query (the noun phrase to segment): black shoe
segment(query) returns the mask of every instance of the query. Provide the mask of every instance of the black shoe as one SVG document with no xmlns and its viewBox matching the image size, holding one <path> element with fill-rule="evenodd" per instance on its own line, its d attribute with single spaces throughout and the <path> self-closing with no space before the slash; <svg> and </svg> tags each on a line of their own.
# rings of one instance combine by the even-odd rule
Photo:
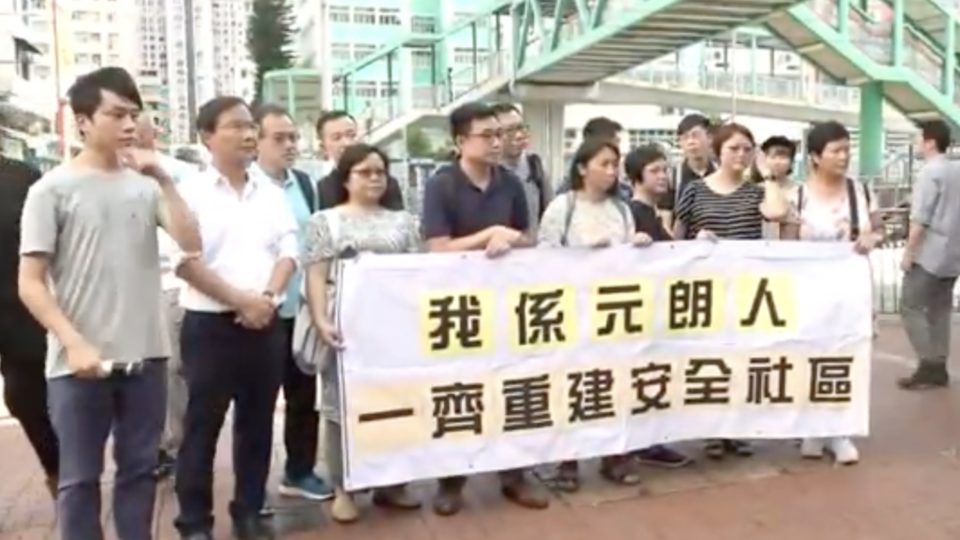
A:
<svg viewBox="0 0 960 540">
<path fill-rule="evenodd" d="M 163 480 L 173 475 L 176 465 L 176 459 L 164 451 L 160 451 L 158 457 L 157 464 L 153 471 L 154 478 L 158 481 Z"/>
<path fill-rule="evenodd" d="M 674 450 L 667 446 L 659 445 L 655 445 L 635 452 L 634 454 L 642 464 L 667 468 L 680 468 L 692 464 L 693 460 L 687 456 Z"/>
<path fill-rule="evenodd" d="M 203 532 L 199 532 L 186 535 L 181 535 L 181 540 L 213 540 L 213 535 L 208 531 Z"/>
<path fill-rule="evenodd" d="M 239 540 L 274 540 L 275 536 L 274 532 L 270 524 L 270 520 L 266 520 L 256 515 L 234 520 L 233 531 L 235 537 Z"/>
<path fill-rule="evenodd" d="M 900 388 L 906 390 L 924 390 L 947 387 L 949 383 L 949 376 L 945 364 L 936 364 L 921 362 L 920 364 L 911 376 L 905 378 L 899 379 L 897 383 Z"/>
</svg>

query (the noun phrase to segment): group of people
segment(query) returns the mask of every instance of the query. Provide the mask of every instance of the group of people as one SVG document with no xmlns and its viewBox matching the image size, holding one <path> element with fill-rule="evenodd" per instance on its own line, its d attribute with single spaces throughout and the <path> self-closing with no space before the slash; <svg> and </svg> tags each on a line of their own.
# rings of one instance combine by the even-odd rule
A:
<svg viewBox="0 0 960 540">
<path fill-rule="evenodd" d="M 554 183 L 530 147 L 522 110 L 510 104 L 467 103 L 450 113 L 450 128 L 457 156 L 425 182 L 422 217 L 405 212 L 400 184 L 389 173 L 389 159 L 379 148 L 358 142 L 357 123 L 344 111 L 326 112 L 315 126 L 328 169 L 319 181 L 294 168 L 299 134 L 288 112 L 270 104 L 251 109 L 240 97 L 217 97 L 200 107 L 196 128 L 213 161 L 206 170 L 193 170 L 153 151 L 152 126 L 138 118 L 143 104 L 133 78 L 120 68 L 103 68 L 79 78 L 68 93 L 84 146 L 77 156 L 42 177 L 8 159 L 0 162 L 0 193 L 6 216 L 15 200 L 17 219 L 2 222 L 3 246 L 20 245 L 1 269 L 0 352 L 6 400 L 40 458 L 57 505 L 62 538 L 101 539 L 100 484 L 106 440 L 112 433 L 117 471 L 113 491 L 116 531 L 125 540 L 151 538 L 156 481 L 173 473 L 179 509 L 175 525 L 184 539 L 212 539 L 214 456 L 228 408 L 233 405 L 232 453 L 235 484 L 230 510 L 235 535 L 243 540 L 274 537 L 265 496 L 273 443 L 273 418 L 279 390 L 284 392 L 286 461 L 279 494 L 332 501 L 331 516 L 342 523 L 359 517 L 355 496 L 344 489 L 337 348 L 347 346 L 332 319 L 336 261 L 360 252 L 395 253 L 483 250 L 490 258 L 532 246 L 592 247 L 680 240 L 792 240 L 848 242 L 865 255 L 882 240 L 875 195 L 862 183 L 848 178 L 850 134 L 832 121 L 812 126 L 806 140 L 808 175 L 802 184 L 792 181 L 797 145 L 782 136 L 757 144 L 749 128 L 733 122 L 714 127 L 704 115 L 687 115 L 677 127 L 683 160 L 674 167 L 658 145 L 643 146 L 621 156 L 620 125 L 607 117 L 590 120 L 565 180 Z M 921 363 L 900 385 L 910 389 L 946 386 L 952 288 L 960 271 L 960 173 L 943 155 L 950 144 L 949 127 L 936 120 L 920 126 L 919 144 L 926 163 L 915 185 L 909 238 L 904 257 L 904 321 Z M 693 460 L 666 445 L 600 459 L 602 477 L 617 484 L 634 485 L 642 480 L 641 464 L 682 468 Z M 499 472 L 503 497 L 526 508 L 547 508 L 551 497 L 522 470 Z M 828 452 L 841 464 L 857 463 L 858 449 L 848 437 L 803 440 L 802 456 L 818 459 Z M 432 506 L 439 515 L 455 515 L 463 506 L 464 477 L 441 478 Z M 323 344 L 319 358 L 304 363 L 294 353 L 296 321 L 305 316 Z M 415 510 L 421 504 L 404 485 L 374 489 L 373 504 Z M 753 454 L 748 441 L 709 440 L 704 451 L 712 459 Z M 557 465 L 556 488 L 573 492 L 581 487 L 577 461 Z M 325 451 L 326 480 L 314 471 L 319 446 Z"/>
</svg>

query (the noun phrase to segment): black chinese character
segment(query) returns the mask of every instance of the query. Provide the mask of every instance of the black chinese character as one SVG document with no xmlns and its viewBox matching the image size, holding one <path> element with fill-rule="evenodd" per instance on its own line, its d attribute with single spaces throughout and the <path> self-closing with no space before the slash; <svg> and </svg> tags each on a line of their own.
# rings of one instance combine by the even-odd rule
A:
<svg viewBox="0 0 960 540">
<path fill-rule="evenodd" d="M 755 358 L 750 358 L 748 370 L 748 390 L 747 403 L 756 404 L 772 403 L 777 404 L 793 403 L 793 397 L 786 395 L 787 375 L 794 368 L 793 364 L 789 363 L 786 356 L 781 356 L 777 362 L 773 363 L 771 358 L 767 357 Z M 771 374 L 776 371 L 775 394 L 771 386 Z"/>
<path fill-rule="evenodd" d="M 585 372 L 577 372 L 568 374 L 568 378 L 571 382 L 569 393 L 570 403 L 569 422 L 596 420 L 615 416 L 612 392 L 614 380 L 612 370 L 593 369 Z"/>
<path fill-rule="evenodd" d="M 566 340 L 562 327 L 565 315 L 560 306 L 560 301 L 564 293 L 563 289 L 557 289 L 552 291 L 542 292 L 522 292 L 515 310 L 519 332 L 519 345 L 526 345 L 540 343 L 561 342 Z"/>
<path fill-rule="evenodd" d="M 815 403 L 847 403 L 851 401 L 852 383 L 850 379 L 853 361 L 853 357 L 818 357 L 809 359 L 811 369 L 810 392 L 810 402 Z"/>
<path fill-rule="evenodd" d="M 468 431 L 478 434 L 482 434 L 482 414 L 484 409 L 482 400 L 483 390 L 483 385 L 479 383 L 466 384 L 458 382 L 452 385 L 435 387 L 431 389 L 434 406 L 433 415 L 436 420 L 436 428 L 433 434 L 433 438 L 439 438 L 448 433 L 463 431 Z"/>
<path fill-rule="evenodd" d="M 553 423 L 550 415 L 549 382 L 549 375 L 545 374 L 540 376 L 503 381 L 503 391 L 505 403 L 505 410 L 504 431 L 513 431 L 551 427 Z"/>
<path fill-rule="evenodd" d="M 617 326 L 618 318 L 622 319 L 622 325 L 626 334 L 634 334 L 643 332 L 643 324 L 633 321 L 635 312 L 643 307 L 643 301 L 640 296 L 641 290 L 640 284 L 601 286 L 598 290 L 598 296 L 607 296 L 620 297 L 619 299 L 599 301 L 596 306 L 597 311 L 606 313 L 604 325 L 596 331 L 599 336 L 611 335 Z"/>
<path fill-rule="evenodd" d="M 754 297 L 749 315 L 740 321 L 741 326 L 750 327 L 756 325 L 761 308 L 765 306 L 770 318 L 771 322 L 774 327 L 786 327 L 786 320 L 779 316 L 772 292 L 768 290 L 769 282 L 769 278 L 762 278 L 759 283 L 756 293 Z"/>
<path fill-rule="evenodd" d="M 632 386 L 636 391 L 636 398 L 640 402 L 639 406 L 632 408 L 631 413 L 635 415 L 644 413 L 651 410 L 662 410 L 670 407 L 670 403 L 666 399 L 671 372 L 671 364 L 658 364 L 650 362 L 647 366 L 632 369 L 631 374 L 633 379 Z M 648 392 L 648 388 L 654 389 Z"/>
<path fill-rule="evenodd" d="M 686 383 L 684 403 L 689 405 L 710 404 L 725 404 L 730 402 L 729 390 L 730 392 L 731 370 L 721 358 L 691 358 L 690 364 L 685 373 Z M 717 375 L 700 375 L 701 370 L 713 368 Z"/>
<path fill-rule="evenodd" d="M 451 337 L 455 337 L 462 348 L 480 348 L 483 344 L 480 337 L 481 329 L 481 320 L 480 299 L 474 295 L 458 295 L 430 299 L 430 310 L 428 314 L 429 319 L 436 323 L 434 328 L 429 334 L 431 351 L 444 350 L 450 346 Z"/>
<path fill-rule="evenodd" d="M 360 414 L 357 420 L 361 423 L 373 422 L 378 421 L 395 419 L 414 416 L 414 410 L 411 408 L 401 408 Z"/>
<path fill-rule="evenodd" d="M 670 329 L 706 328 L 711 325 L 713 282 L 709 280 L 695 280 L 690 282 L 684 281 L 679 281 L 670 285 L 669 292 L 670 300 L 669 323 Z"/>
</svg>

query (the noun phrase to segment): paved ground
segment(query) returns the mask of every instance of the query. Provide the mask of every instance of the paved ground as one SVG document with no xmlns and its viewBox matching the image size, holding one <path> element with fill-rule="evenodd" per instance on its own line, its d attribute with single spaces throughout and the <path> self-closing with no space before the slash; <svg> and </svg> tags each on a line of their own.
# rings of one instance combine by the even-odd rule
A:
<svg viewBox="0 0 960 540">
<path fill-rule="evenodd" d="M 594 476 L 587 479 L 581 494 L 557 496 L 550 510 L 540 512 L 521 510 L 501 501 L 493 478 L 487 476 L 469 484 L 467 509 L 454 518 L 438 518 L 427 510 L 403 514 L 374 509 L 364 501 L 364 520 L 347 527 L 329 522 L 326 505 L 277 500 L 277 523 L 287 539 L 379 540 L 474 539 L 522 540 L 546 537 L 552 540 L 742 540 L 751 539 L 804 540 L 931 540 L 960 538 L 960 519 L 955 499 L 960 478 L 960 389 L 914 394 L 895 390 L 894 379 L 908 370 L 909 350 L 901 329 L 892 322 L 882 324 L 876 350 L 873 386 L 872 437 L 860 443 L 863 462 L 856 467 L 836 468 L 826 463 L 800 461 L 794 444 L 783 442 L 762 444 L 756 457 L 715 464 L 703 462 L 685 471 L 649 470 L 649 478 L 642 490 L 610 487 Z M 54 511 L 44 492 L 39 468 L 16 426 L 0 427 L 0 540 L 53 538 Z M 217 538 L 230 538 L 225 509 L 232 483 L 229 473 L 229 452 L 222 452 L 218 462 L 217 499 L 218 511 Z M 157 538 L 176 539 L 171 523 L 175 510 L 170 484 L 163 484 L 158 503 Z M 423 484 L 414 487 L 428 501 L 433 485 Z M 960 351 L 960 332 L 955 332 L 954 349 Z M 110 522 L 109 503 L 105 503 L 104 521 Z M 115 537 L 108 524 L 108 536 Z"/>
</svg>

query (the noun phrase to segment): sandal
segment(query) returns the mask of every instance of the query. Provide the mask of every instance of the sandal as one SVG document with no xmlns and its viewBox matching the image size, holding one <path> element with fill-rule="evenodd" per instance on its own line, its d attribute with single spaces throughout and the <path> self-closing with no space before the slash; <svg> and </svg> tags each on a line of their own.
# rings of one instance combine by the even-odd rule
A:
<svg viewBox="0 0 960 540">
<path fill-rule="evenodd" d="M 733 453 L 741 457 L 751 457 L 754 453 L 753 447 L 749 442 L 741 440 L 724 440 L 724 445 L 727 452 Z"/>
<path fill-rule="evenodd" d="M 580 489 L 579 469 L 577 461 L 562 462 L 557 468 L 557 472 L 553 480 L 554 487 L 562 492 L 573 493 Z"/>
<path fill-rule="evenodd" d="M 726 450 L 726 446 L 723 439 L 712 439 L 707 441 L 704 449 L 705 453 L 709 458 L 718 460 L 723 458 Z"/>
<path fill-rule="evenodd" d="M 608 480 L 613 483 L 625 486 L 632 486 L 640 484 L 642 480 L 641 475 L 638 470 L 637 463 L 628 456 L 609 456 L 602 459 L 600 471 L 601 475 Z"/>
</svg>

